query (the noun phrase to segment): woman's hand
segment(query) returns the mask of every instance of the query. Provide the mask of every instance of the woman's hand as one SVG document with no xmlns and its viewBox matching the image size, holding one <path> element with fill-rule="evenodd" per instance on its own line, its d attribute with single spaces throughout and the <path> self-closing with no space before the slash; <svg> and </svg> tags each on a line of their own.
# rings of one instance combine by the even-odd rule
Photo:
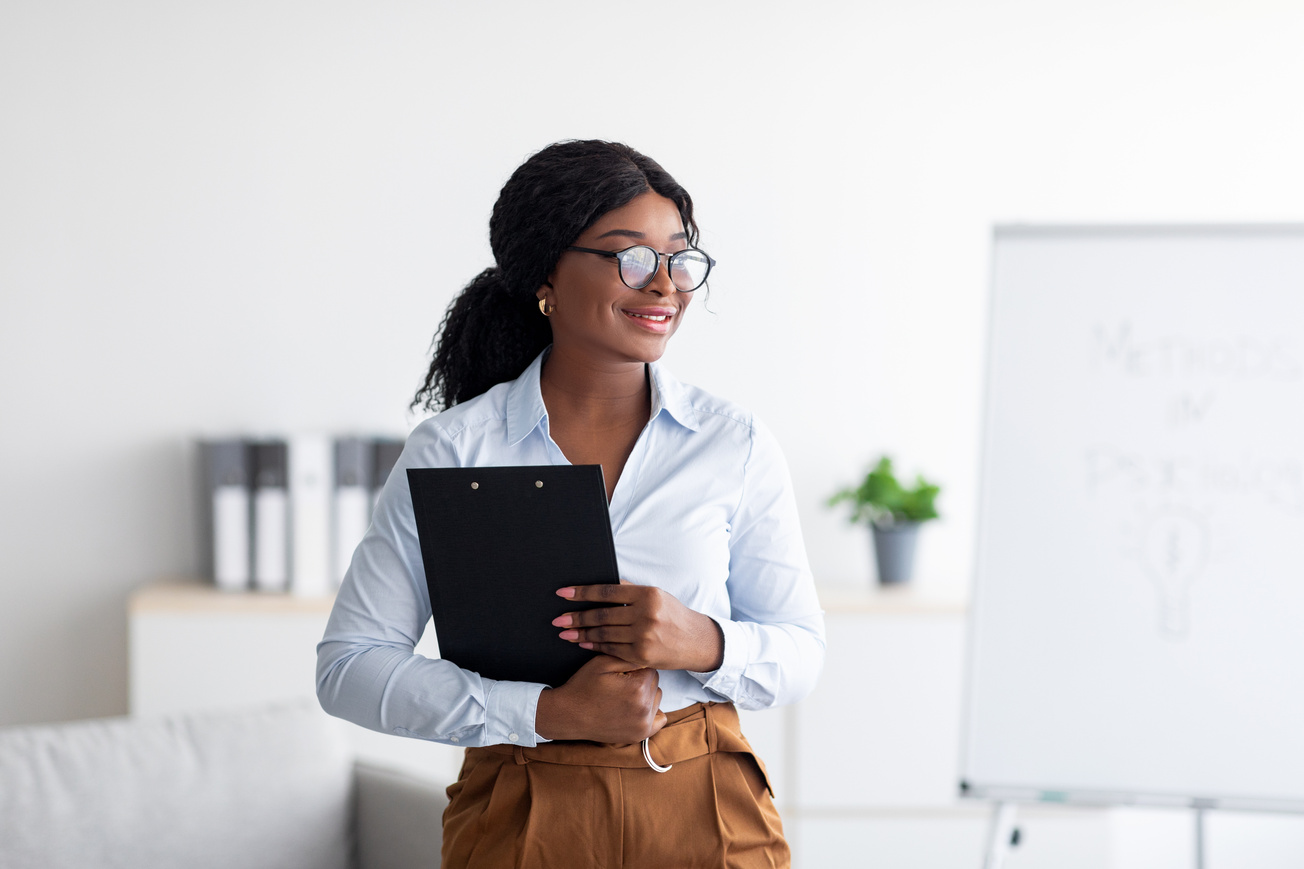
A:
<svg viewBox="0 0 1304 869">
<path fill-rule="evenodd" d="M 564 614 L 552 622 L 554 626 L 565 628 L 559 636 L 563 639 L 638 666 L 664 670 L 714 671 L 721 665 L 723 657 L 723 633 L 714 620 L 685 606 L 672 595 L 657 587 L 628 584 L 622 581 L 620 585 L 608 584 L 578 586 L 560 589 L 557 594 L 568 599 L 603 603 L 607 606 Z"/>
<path fill-rule="evenodd" d="M 546 739 L 587 740 L 620 745 L 638 742 L 660 730 L 666 724 L 666 715 L 659 710 L 662 692 L 658 685 L 659 675 L 655 669 L 635 667 L 619 659 L 598 654 L 587 662 L 561 687 L 541 691 L 536 711 L 535 731 Z"/>
</svg>

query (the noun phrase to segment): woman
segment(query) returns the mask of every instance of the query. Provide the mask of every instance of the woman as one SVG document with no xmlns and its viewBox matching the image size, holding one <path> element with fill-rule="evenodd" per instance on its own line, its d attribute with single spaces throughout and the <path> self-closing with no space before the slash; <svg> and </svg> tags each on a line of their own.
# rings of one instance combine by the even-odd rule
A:
<svg viewBox="0 0 1304 869">
<path fill-rule="evenodd" d="M 753 710 L 797 701 L 812 688 L 824 660 L 823 622 L 808 568 L 785 462 L 771 435 L 742 409 L 678 382 L 657 363 L 713 263 L 694 247 L 698 234 L 689 196 L 657 163 L 622 144 L 584 141 L 556 143 L 531 157 L 506 183 L 490 217 L 490 241 L 497 265 L 478 275 L 451 305 L 436 340 L 433 362 L 414 403 L 442 411 L 416 428 L 385 487 L 370 530 L 355 553 L 318 652 L 318 695 L 326 711 L 372 729 L 469 747 L 444 818 L 444 867 L 567 866 L 786 866 L 790 858 L 765 772 L 740 732 L 735 706 Z M 599 464 L 603 467 L 622 585 L 559 588 L 561 597 L 608 604 L 557 618 L 558 640 L 596 651 L 594 657 L 561 687 L 494 680 L 412 652 L 431 614 L 404 468 L 416 466 Z"/>
</svg>

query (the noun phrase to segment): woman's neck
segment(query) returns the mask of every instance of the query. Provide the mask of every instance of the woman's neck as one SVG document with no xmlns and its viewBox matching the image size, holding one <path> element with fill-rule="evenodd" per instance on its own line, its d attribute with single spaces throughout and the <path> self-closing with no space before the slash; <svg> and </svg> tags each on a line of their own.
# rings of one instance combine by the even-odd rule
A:
<svg viewBox="0 0 1304 869">
<path fill-rule="evenodd" d="M 550 417 L 555 419 L 559 416 L 599 428 L 627 422 L 632 417 L 640 417 L 640 424 L 647 421 L 651 406 L 647 367 L 642 363 L 621 363 L 603 364 L 561 353 L 555 347 L 544 363 L 540 379 L 542 397 Z"/>
</svg>

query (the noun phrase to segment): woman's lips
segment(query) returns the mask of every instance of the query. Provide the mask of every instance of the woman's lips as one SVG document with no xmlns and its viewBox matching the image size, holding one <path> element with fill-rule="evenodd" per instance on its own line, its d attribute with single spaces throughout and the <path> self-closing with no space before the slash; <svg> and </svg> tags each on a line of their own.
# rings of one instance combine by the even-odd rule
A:
<svg viewBox="0 0 1304 869">
<path fill-rule="evenodd" d="M 664 333 L 668 332 L 676 312 L 674 309 L 662 308 L 647 308 L 634 310 L 623 310 L 625 316 L 639 326 L 650 331 L 658 333 Z"/>
</svg>

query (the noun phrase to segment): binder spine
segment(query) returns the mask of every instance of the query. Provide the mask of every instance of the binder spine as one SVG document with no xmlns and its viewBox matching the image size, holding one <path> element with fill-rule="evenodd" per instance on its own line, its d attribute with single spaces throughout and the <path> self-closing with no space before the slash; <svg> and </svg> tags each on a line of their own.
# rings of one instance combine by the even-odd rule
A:
<svg viewBox="0 0 1304 869">
<path fill-rule="evenodd" d="M 254 459 L 253 518 L 253 579 L 256 590 L 273 592 L 284 591 L 288 588 L 289 574 L 288 540 L 289 534 L 289 504 L 287 484 L 287 448 L 284 440 L 272 440 L 255 443 L 252 448 Z"/>
<path fill-rule="evenodd" d="M 206 502 L 204 535 L 208 538 L 210 558 L 208 573 L 213 582 L 222 590 L 241 591 L 248 588 L 251 576 L 251 506 L 249 450 L 242 439 L 201 441 L 200 448 Z"/>
<path fill-rule="evenodd" d="M 373 443 L 373 468 L 371 480 L 373 488 L 372 493 L 372 507 L 373 513 L 390 475 L 402 452 L 406 441 L 390 438 L 377 438 Z"/>
<path fill-rule="evenodd" d="M 325 435 L 298 435 L 288 440 L 290 518 L 290 591 L 299 596 L 320 596 L 329 594 L 332 589 L 331 528 L 333 482 L 333 460 L 331 439 Z"/>
<path fill-rule="evenodd" d="M 372 506 L 371 475 L 373 464 L 372 444 L 369 438 L 347 437 L 335 441 L 335 463 L 334 528 L 335 546 L 333 584 L 339 586 L 351 562 L 354 552 L 370 525 Z"/>
</svg>

